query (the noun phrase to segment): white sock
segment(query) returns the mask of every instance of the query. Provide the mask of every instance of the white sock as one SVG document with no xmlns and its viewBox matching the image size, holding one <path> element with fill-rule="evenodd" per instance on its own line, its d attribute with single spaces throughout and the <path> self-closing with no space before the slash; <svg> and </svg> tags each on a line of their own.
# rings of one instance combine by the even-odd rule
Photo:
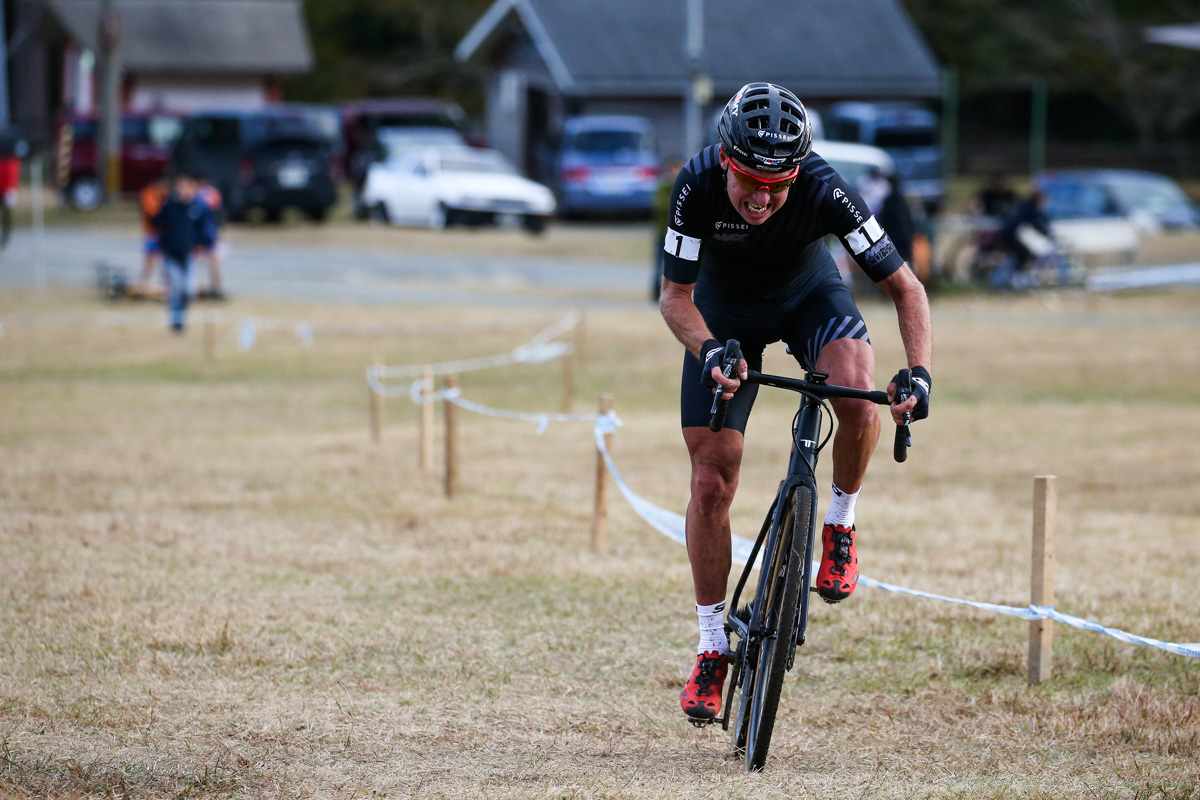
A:
<svg viewBox="0 0 1200 800">
<path fill-rule="evenodd" d="M 725 600 L 718 603 L 710 605 L 704 605 L 696 604 L 700 636 L 697 652 L 698 656 L 708 651 L 715 651 L 721 654 L 729 654 L 729 644 L 728 637 L 724 629 L 724 622 Z"/>
<path fill-rule="evenodd" d="M 859 491 L 852 494 L 840 490 L 835 483 L 832 487 L 831 501 L 824 520 L 826 524 L 835 525 L 848 528 L 854 526 L 855 516 L 855 505 L 861 491 L 861 486 Z"/>
</svg>

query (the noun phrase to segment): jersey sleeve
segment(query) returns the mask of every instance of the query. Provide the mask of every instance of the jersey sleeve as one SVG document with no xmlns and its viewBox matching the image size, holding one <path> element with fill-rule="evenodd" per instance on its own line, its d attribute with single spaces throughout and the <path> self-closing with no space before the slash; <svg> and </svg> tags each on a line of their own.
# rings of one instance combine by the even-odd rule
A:
<svg viewBox="0 0 1200 800">
<path fill-rule="evenodd" d="M 664 240 L 664 276 L 672 282 L 686 285 L 695 284 L 699 274 L 702 239 L 706 221 L 704 209 L 696 175 L 685 166 L 678 175 L 671 194 L 667 228 Z"/>
<path fill-rule="evenodd" d="M 828 179 L 829 190 L 825 200 L 831 234 L 835 234 L 867 276 L 875 283 L 885 279 L 903 266 L 904 262 L 890 238 L 872 214 L 859 194 L 840 175 L 833 173 Z"/>
</svg>

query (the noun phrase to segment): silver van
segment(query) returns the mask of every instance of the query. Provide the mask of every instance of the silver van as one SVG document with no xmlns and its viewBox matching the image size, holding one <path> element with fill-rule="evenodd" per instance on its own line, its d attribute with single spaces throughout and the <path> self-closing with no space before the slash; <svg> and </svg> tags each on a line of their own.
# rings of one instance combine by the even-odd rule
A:
<svg viewBox="0 0 1200 800">
<path fill-rule="evenodd" d="M 841 102 L 831 107 L 824 114 L 825 132 L 827 139 L 872 145 L 888 152 L 894 163 L 906 194 L 920 200 L 927 210 L 933 211 L 940 207 L 944 197 L 942 153 L 937 115 L 927 108 L 913 103 L 897 102 L 878 103 L 858 102 Z"/>
</svg>

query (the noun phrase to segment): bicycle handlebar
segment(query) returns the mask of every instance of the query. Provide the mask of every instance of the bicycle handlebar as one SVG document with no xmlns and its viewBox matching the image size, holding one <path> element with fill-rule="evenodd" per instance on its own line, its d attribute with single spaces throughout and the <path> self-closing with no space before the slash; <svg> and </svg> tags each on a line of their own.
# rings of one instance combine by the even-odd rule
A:
<svg viewBox="0 0 1200 800">
<path fill-rule="evenodd" d="M 740 341 L 733 339 L 727 341 L 721 363 L 721 371 L 725 378 L 732 378 L 736 371 L 741 358 Z M 724 391 L 719 388 L 715 393 L 713 406 L 711 410 L 710 429 L 714 433 L 722 431 L 729 401 L 723 398 Z"/>
<path fill-rule="evenodd" d="M 750 369 L 742 384 L 757 384 L 795 391 L 821 399 L 859 399 L 886 406 L 890 404 L 886 392 L 877 390 L 865 390 L 761 373 Z M 911 415 L 906 412 L 903 424 L 897 425 L 893 455 L 897 462 L 904 462 L 907 457 L 907 449 L 911 444 Z M 723 428 L 728 401 L 722 399 L 723 392 L 717 391 L 714 400 L 709 427 L 712 432 L 719 432 Z M 722 373 L 731 378 L 740 357 L 740 344 L 735 340 L 728 340 L 722 362 Z M 909 369 L 900 370 L 897 392 L 898 402 L 903 402 L 911 393 L 911 373 Z M 731 359 L 731 346 L 735 354 Z"/>
</svg>

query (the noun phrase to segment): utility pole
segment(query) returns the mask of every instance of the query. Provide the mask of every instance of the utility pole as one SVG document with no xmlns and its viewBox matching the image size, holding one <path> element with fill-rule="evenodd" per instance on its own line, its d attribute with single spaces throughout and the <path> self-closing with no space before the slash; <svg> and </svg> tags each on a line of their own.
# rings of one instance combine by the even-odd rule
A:
<svg viewBox="0 0 1200 800">
<path fill-rule="evenodd" d="M 1048 88 L 1045 80 L 1038 79 L 1033 82 L 1031 93 L 1031 121 L 1029 167 L 1030 177 L 1032 178 L 1045 169 L 1046 157 L 1048 94 Z"/>
<path fill-rule="evenodd" d="M 121 67 L 119 55 L 120 28 L 119 13 L 113 0 L 101 0 L 98 35 L 100 72 L 102 81 L 99 126 L 97 168 L 102 171 L 100 175 L 106 203 L 120 192 L 120 164 L 121 148 L 120 125 L 120 105 Z"/>
<path fill-rule="evenodd" d="M 683 158 L 689 158 L 703 147 L 704 126 L 703 111 L 712 98 L 713 90 L 712 81 L 703 70 L 704 40 L 704 0 L 687 0 L 687 11 L 685 52 L 689 75 L 689 85 L 685 108 L 685 151 Z"/>
<path fill-rule="evenodd" d="M 5 16 L 5 4 L 0 1 L 0 126 L 6 126 L 11 122 L 8 86 L 8 49 L 7 28 Z"/>
</svg>

